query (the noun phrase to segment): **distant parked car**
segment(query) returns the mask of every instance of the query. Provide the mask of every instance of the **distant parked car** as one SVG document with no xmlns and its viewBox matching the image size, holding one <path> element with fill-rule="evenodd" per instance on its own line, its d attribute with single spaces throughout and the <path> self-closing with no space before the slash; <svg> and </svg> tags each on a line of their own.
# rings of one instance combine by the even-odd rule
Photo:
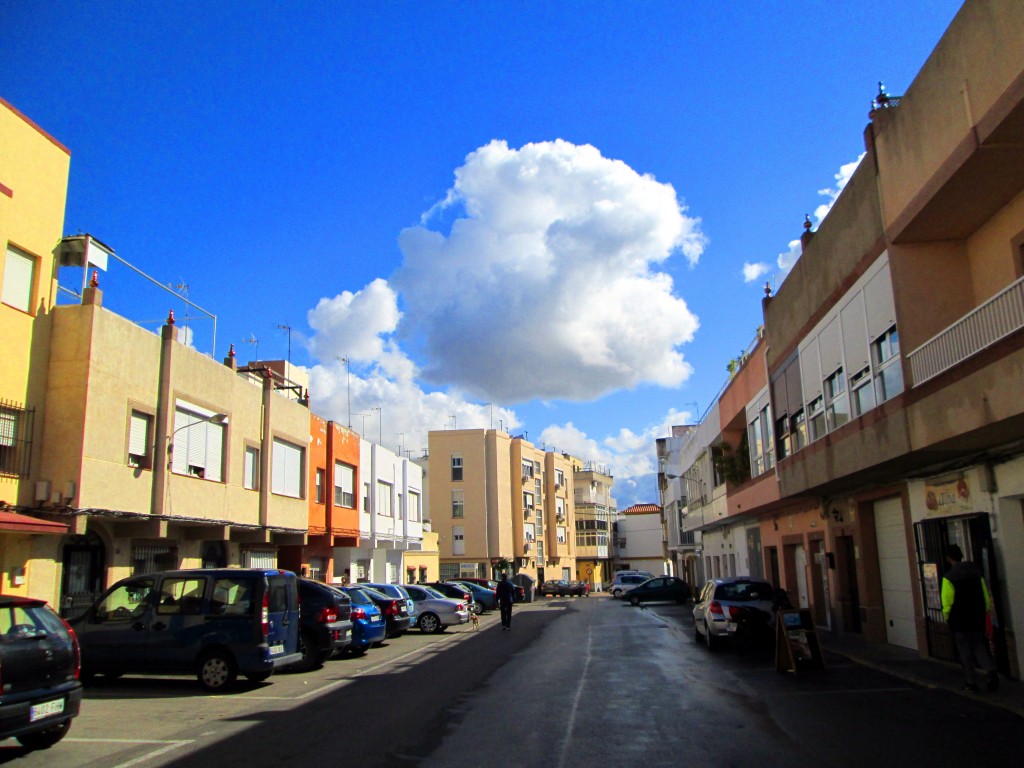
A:
<svg viewBox="0 0 1024 768">
<path fill-rule="evenodd" d="M 345 651 L 349 654 L 355 656 L 364 654 L 373 645 L 377 645 L 385 640 L 387 628 L 381 610 L 366 591 L 358 587 L 348 586 L 340 589 L 350 597 L 351 605 L 350 618 L 353 624 L 352 641 Z"/>
<path fill-rule="evenodd" d="M 302 661 L 299 652 L 300 611 L 296 574 L 285 570 L 224 568 L 180 570 L 136 575 L 116 583 L 82 615 L 70 621 L 81 644 L 83 675 L 195 673 L 202 688 L 218 692 L 234 683 L 239 672 L 255 682 L 266 680 L 274 670 Z"/>
<path fill-rule="evenodd" d="M 466 603 L 467 607 L 471 606 L 474 601 L 471 592 L 466 585 L 461 585 L 445 582 L 429 582 L 424 586 L 429 586 L 442 594 L 446 597 Z"/>
<path fill-rule="evenodd" d="M 323 583 L 300 577 L 297 582 L 300 601 L 300 638 L 299 649 L 302 659 L 289 668 L 300 671 L 307 671 L 318 668 L 328 659 L 340 652 L 352 642 L 352 623 L 350 619 L 351 606 L 349 597 Z"/>
<path fill-rule="evenodd" d="M 446 597 L 436 590 L 426 585 L 403 585 L 417 605 L 417 625 L 422 633 L 442 632 L 446 627 L 463 624 L 469 622 L 469 609 L 466 603 Z"/>
<path fill-rule="evenodd" d="M 62 739 L 70 728 L 72 720 L 79 712 L 82 695 L 79 646 L 75 633 L 44 601 L 16 596 L 0 595 L 0 681 L 2 685 L 0 696 L 0 741 L 14 736 L 25 748 L 32 750 L 49 748 Z"/>
<path fill-rule="evenodd" d="M 612 583 L 609 588 L 609 591 L 613 597 L 619 598 L 631 590 L 643 583 L 648 579 L 653 577 L 633 572 L 631 573 L 617 573 Z"/>
<path fill-rule="evenodd" d="M 366 584 L 355 585 L 364 591 L 380 609 L 386 624 L 386 638 L 398 637 L 409 629 L 411 624 L 406 597 L 397 598 L 389 596 L 374 589 Z"/>
<path fill-rule="evenodd" d="M 692 595 L 692 590 L 686 582 L 676 577 L 668 576 L 662 576 L 647 580 L 630 590 L 625 598 L 635 607 L 643 602 L 670 601 L 684 603 L 689 600 Z"/>
<path fill-rule="evenodd" d="M 738 625 L 736 619 L 742 610 L 751 608 L 771 614 L 774 606 L 775 589 L 767 582 L 749 577 L 727 577 L 708 581 L 698 595 L 692 612 L 694 624 L 694 639 L 699 642 L 703 640 L 711 650 L 735 635 Z"/>
<path fill-rule="evenodd" d="M 517 592 L 522 589 L 522 600 L 517 595 L 516 602 L 533 602 L 536 590 L 536 583 L 534 579 L 527 574 L 523 573 L 517 573 L 510 578 L 517 587 Z"/>
<path fill-rule="evenodd" d="M 585 594 L 586 588 L 581 582 L 570 582 L 563 580 L 546 580 L 539 589 L 537 593 L 543 596 L 579 596 Z"/>
<path fill-rule="evenodd" d="M 464 586 L 470 591 L 473 602 L 471 607 L 474 613 L 479 614 L 485 611 L 494 611 L 497 607 L 497 599 L 495 590 L 475 583 L 459 580 L 452 580 L 447 583 Z"/>
<path fill-rule="evenodd" d="M 360 586 L 366 586 L 393 598 L 405 600 L 410 621 L 410 627 L 416 625 L 417 617 L 416 615 L 417 611 L 416 603 L 411 598 L 404 586 L 395 584 L 373 583 L 367 583 Z"/>
</svg>

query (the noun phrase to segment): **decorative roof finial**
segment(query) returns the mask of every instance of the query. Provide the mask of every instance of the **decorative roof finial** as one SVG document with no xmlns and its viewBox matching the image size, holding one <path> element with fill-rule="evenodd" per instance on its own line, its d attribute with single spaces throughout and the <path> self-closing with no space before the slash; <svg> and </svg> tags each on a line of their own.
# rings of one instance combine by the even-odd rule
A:
<svg viewBox="0 0 1024 768">
<path fill-rule="evenodd" d="M 803 224 L 803 228 L 808 232 L 812 229 L 812 224 L 810 219 L 809 214 L 805 214 L 805 220 Z"/>
<path fill-rule="evenodd" d="M 236 354 L 233 343 L 231 343 L 229 349 L 229 358 L 235 358 Z"/>
<path fill-rule="evenodd" d="M 175 323 L 174 311 L 171 309 L 168 316 L 167 320 L 167 324 L 173 326 Z"/>
<path fill-rule="evenodd" d="M 766 297 L 771 299 L 772 293 L 772 288 L 770 282 L 766 281 L 764 288 L 764 292 Z"/>
<path fill-rule="evenodd" d="M 97 288 L 99 284 L 98 275 L 98 270 L 94 269 L 89 284 L 89 286 L 93 288 Z"/>
</svg>

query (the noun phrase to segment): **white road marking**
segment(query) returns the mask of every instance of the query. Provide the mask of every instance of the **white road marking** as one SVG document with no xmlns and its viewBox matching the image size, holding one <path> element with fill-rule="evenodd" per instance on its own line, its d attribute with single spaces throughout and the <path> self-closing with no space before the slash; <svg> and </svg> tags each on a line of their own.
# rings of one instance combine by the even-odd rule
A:
<svg viewBox="0 0 1024 768">
<path fill-rule="evenodd" d="M 130 760 L 119 764 L 112 768 L 129 768 L 194 742 L 194 740 L 156 740 L 80 738 L 70 737 L 63 741 L 68 742 L 102 744 L 147 745 L 163 745 L 158 749 L 153 750 Z"/>
</svg>

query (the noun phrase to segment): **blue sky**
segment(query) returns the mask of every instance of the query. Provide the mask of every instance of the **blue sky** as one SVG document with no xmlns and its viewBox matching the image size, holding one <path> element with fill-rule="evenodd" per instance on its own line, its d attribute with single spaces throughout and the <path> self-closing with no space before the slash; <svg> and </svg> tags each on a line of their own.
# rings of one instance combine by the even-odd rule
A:
<svg viewBox="0 0 1024 768">
<path fill-rule="evenodd" d="M 906 89 L 960 6 L 951 0 L 841 3 L 702 2 L 83 3 L 0 0 L 0 29 L 5 30 L 0 94 L 72 151 L 65 234 L 92 233 L 140 269 L 217 315 L 216 358 L 234 342 L 240 360 L 286 358 L 290 328 L 292 362 L 310 369 L 314 410 L 352 425 L 391 448 L 422 452 L 429 429 L 499 425 L 536 443 L 607 465 L 614 475 L 619 506 L 656 500 L 654 442 L 671 424 L 692 422 L 726 382 L 726 364 L 754 339 L 765 280 L 782 280 L 805 214 L 818 221 L 861 155 L 868 109 L 881 79 L 893 95 Z M 116 264 L 101 277 L 105 306 L 154 330 L 172 307 L 181 322 L 186 305 Z M 213 324 L 200 316 L 187 322 L 196 349 L 211 353 Z"/>
</svg>

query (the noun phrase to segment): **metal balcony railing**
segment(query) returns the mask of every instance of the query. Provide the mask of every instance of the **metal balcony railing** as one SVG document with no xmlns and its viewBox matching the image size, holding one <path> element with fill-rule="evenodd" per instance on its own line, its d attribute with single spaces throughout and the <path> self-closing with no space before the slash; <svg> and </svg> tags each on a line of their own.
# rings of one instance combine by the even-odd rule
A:
<svg viewBox="0 0 1024 768">
<path fill-rule="evenodd" d="M 913 386 L 917 386 L 946 371 L 1016 331 L 1024 327 L 1024 278 L 1021 278 L 913 351 L 908 356 Z"/>
</svg>

